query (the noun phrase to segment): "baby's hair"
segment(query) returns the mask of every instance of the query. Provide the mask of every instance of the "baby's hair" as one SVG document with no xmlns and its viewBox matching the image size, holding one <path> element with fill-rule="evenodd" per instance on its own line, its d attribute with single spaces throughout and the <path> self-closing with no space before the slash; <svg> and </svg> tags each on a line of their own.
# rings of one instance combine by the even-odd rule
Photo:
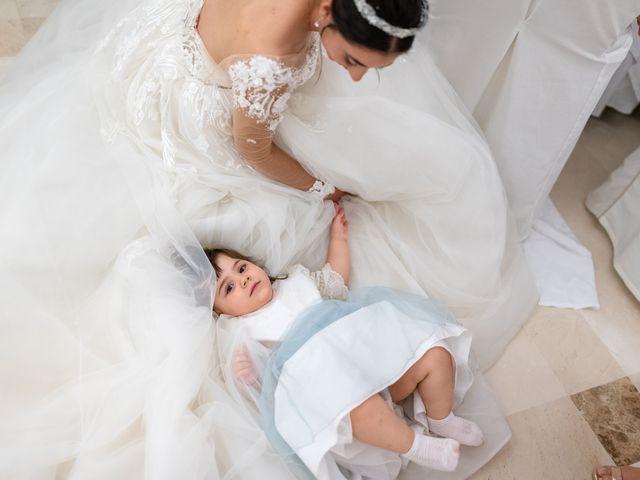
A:
<svg viewBox="0 0 640 480">
<path fill-rule="evenodd" d="M 204 250 L 216 273 L 216 278 L 219 278 L 221 270 L 216 261 L 217 257 L 221 254 L 233 258 L 246 261 L 254 264 L 266 271 L 263 265 L 259 262 L 257 262 L 250 257 L 244 255 L 234 250 L 225 248 L 215 248 L 213 249 L 204 249 Z M 269 276 L 269 278 L 272 284 L 276 280 L 286 279 L 287 275 L 275 277 Z"/>
<path fill-rule="evenodd" d="M 221 248 L 216 248 L 212 249 L 204 249 L 205 253 L 214 268 L 216 275 L 218 279 L 221 272 L 220 268 L 216 262 L 217 257 L 222 254 L 232 258 L 234 258 L 250 262 L 255 264 L 264 269 L 261 265 L 249 257 L 243 255 L 238 252 L 231 249 Z"/>
</svg>

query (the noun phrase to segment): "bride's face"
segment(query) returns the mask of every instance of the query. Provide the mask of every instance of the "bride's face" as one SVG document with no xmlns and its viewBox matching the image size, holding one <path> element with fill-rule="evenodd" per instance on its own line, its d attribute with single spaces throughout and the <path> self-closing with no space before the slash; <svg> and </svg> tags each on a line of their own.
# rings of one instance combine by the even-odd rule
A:
<svg viewBox="0 0 640 480">
<path fill-rule="evenodd" d="M 331 60 L 341 65 L 347 70 L 353 81 L 358 81 L 366 74 L 369 69 L 377 69 L 386 67 L 392 64 L 398 57 L 401 53 L 393 52 L 383 52 L 372 50 L 350 42 L 345 39 L 335 28 L 327 27 L 322 32 L 322 41 L 327 54 Z"/>
<path fill-rule="evenodd" d="M 214 303 L 214 309 L 215 313 L 237 316 L 245 315 L 257 311 L 271 301 L 273 294 L 271 282 L 267 274 L 263 269 L 248 261 L 231 257 L 224 254 L 216 255 L 215 264 L 220 270 L 217 281 Z"/>
</svg>

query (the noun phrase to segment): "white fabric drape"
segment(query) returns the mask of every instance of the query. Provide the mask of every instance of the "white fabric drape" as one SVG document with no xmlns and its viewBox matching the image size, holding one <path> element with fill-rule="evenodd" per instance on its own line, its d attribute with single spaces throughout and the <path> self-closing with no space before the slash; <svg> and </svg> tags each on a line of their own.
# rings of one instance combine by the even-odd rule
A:
<svg viewBox="0 0 640 480">
<path fill-rule="evenodd" d="M 635 21 L 631 28 L 633 39 L 633 43 L 627 56 L 613 76 L 597 105 L 593 113 L 594 116 L 600 116 L 606 107 L 610 107 L 624 114 L 630 114 L 640 103 L 640 35 L 636 34 L 638 27 Z"/>
<path fill-rule="evenodd" d="M 626 29 L 640 12 L 640 0 L 623 0 L 612 2 L 596 0 L 494 0 L 490 2 L 479 2 L 472 0 L 433 0 L 431 18 L 427 33 L 427 40 L 433 51 L 436 62 L 471 111 L 485 133 L 496 159 L 521 236 L 525 238 L 594 108 L 615 71 L 628 53 L 632 39 Z"/>
<path fill-rule="evenodd" d="M 633 295 L 640 301 L 640 147 L 626 158 L 623 164 L 611 174 L 603 184 L 589 194 L 586 202 L 587 208 L 591 211 L 606 230 L 612 242 L 614 251 L 614 267 Z"/>
</svg>

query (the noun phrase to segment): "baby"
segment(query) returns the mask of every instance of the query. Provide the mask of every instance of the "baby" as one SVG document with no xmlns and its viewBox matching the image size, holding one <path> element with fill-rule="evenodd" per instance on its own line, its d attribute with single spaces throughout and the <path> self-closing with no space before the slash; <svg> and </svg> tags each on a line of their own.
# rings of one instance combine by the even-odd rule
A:
<svg viewBox="0 0 640 480">
<path fill-rule="evenodd" d="M 283 365 L 291 370 L 285 378 L 281 372 L 276 382 L 281 390 L 287 389 L 286 382 L 293 382 L 285 398 L 301 398 L 294 408 L 302 418 L 277 428 L 284 439 L 308 466 L 318 464 L 294 444 L 299 432 L 287 432 L 293 428 L 307 429 L 317 408 L 323 409 L 327 390 L 345 396 L 344 403 L 355 405 L 340 425 L 350 424 L 352 437 L 365 444 L 399 454 L 401 459 L 434 469 L 452 472 L 458 465 L 460 444 L 474 446 L 482 444 L 483 436 L 477 424 L 453 414 L 455 389 L 463 392 L 472 382 L 467 362 L 471 338 L 464 328 L 450 320 L 440 307 L 428 299 L 384 288 L 367 289 L 349 294 L 347 287 L 350 271 L 348 224 L 343 208 L 338 208 L 331 226 L 327 262 L 321 270 L 312 272 L 299 265 L 291 269 L 286 277 L 274 279 L 262 268 L 241 254 L 228 250 L 214 250 L 207 252 L 217 274 L 214 308 L 221 320 L 244 322 L 251 338 L 276 349 L 287 344 L 293 330 L 299 343 L 300 331 L 308 330 L 307 339 Z M 425 425 L 434 436 L 425 435 L 425 429 L 410 427 L 403 416 L 398 415 L 385 399 L 385 394 L 397 405 L 413 395 L 426 412 Z M 247 383 L 257 382 L 259 378 L 248 351 L 241 348 L 233 358 L 233 371 L 238 379 Z M 331 388 L 343 378 L 354 387 L 347 389 Z M 303 367 L 295 382 L 291 379 L 296 373 L 295 361 Z M 330 452 L 336 442 L 323 446 L 319 451 Z M 383 392 L 379 392 L 379 385 L 387 386 Z M 348 367 L 343 361 L 349 357 Z M 325 376 L 327 385 L 321 385 Z"/>
</svg>

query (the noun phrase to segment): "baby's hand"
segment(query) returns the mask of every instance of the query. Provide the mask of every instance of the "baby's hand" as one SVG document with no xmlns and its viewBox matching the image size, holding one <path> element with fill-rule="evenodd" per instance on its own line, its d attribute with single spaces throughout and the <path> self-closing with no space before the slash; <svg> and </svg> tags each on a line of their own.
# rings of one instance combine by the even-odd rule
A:
<svg viewBox="0 0 640 480">
<path fill-rule="evenodd" d="M 343 207 L 337 207 L 336 211 L 331 227 L 331 238 L 335 240 L 348 240 L 348 222 Z"/>
<path fill-rule="evenodd" d="M 235 352 L 232 363 L 232 367 L 233 373 L 236 379 L 246 384 L 255 384 L 258 380 L 258 376 L 246 346 L 245 344 L 240 349 Z"/>
</svg>

